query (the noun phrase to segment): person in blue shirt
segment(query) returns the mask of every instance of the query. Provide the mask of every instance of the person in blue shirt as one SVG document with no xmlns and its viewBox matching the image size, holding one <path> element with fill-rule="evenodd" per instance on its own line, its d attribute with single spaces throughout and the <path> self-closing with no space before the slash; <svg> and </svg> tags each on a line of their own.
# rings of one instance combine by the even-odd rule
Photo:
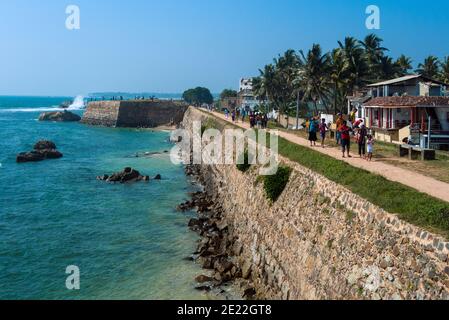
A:
<svg viewBox="0 0 449 320">
<path fill-rule="evenodd" d="M 317 137 L 318 125 L 315 119 L 312 117 L 311 119 L 310 117 L 309 128 L 309 136 L 310 146 L 316 146 Z"/>
</svg>

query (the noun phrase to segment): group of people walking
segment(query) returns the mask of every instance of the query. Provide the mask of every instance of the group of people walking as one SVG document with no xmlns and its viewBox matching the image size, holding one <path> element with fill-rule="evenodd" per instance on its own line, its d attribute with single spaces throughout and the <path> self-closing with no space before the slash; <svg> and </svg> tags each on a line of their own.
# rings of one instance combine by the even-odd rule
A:
<svg viewBox="0 0 449 320">
<path fill-rule="evenodd" d="M 231 111 L 231 112 L 227 109 L 224 110 L 225 116 L 228 120 L 230 115 L 233 123 L 237 123 L 240 121 L 245 122 L 248 117 L 251 128 L 266 129 L 268 124 L 268 117 L 266 113 L 258 112 L 248 111 L 244 109 L 236 108 Z"/>
<path fill-rule="evenodd" d="M 347 157 L 351 158 L 350 152 L 351 146 L 351 139 L 353 137 L 358 146 L 358 153 L 361 158 L 371 161 L 372 159 L 374 148 L 374 137 L 370 133 L 361 119 L 357 120 L 355 116 L 357 111 L 355 108 L 349 117 L 349 121 L 345 120 L 342 113 L 337 114 L 335 138 L 336 136 L 336 143 L 341 146 L 343 158 Z M 320 123 L 315 117 L 312 117 L 309 122 L 308 127 L 310 146 L 315 146 L 318 139 L 317 134 L 320 133 L 321 145 L 324 149 L 327 132 L 331 130 L 331 124 L 326 123 L 326 119 L 321 119 Z"/>
</svg>

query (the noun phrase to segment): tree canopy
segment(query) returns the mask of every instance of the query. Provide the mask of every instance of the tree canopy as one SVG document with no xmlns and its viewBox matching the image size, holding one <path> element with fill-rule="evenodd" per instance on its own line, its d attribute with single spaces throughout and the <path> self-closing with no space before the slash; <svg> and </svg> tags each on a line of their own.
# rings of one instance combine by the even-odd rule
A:
<svg viewBox="0 0 449 320">
<path fill-rule="evenodd" d="M 304 104 L 312 102 L 315 107 L 315 112 L 318 112 L 317 103 L 325 107 L 327 113 L 343 111 L 346 105 L 347 96 L 353 95 L 355 91 L 363 88 L 368 84 L 391 79 L 409 74 L 413 68 L 412 61 L 409 57 L 402 55 L 395 59 L 387 54 L 389 50 L 382 46 L 383 39 L 374 34 L 369 34 L 362 41 L 352 37 L 347 37 L 342 41 L 338 41 L 338 47 L 328 52 L 324 52 L 319 44 L 314 44 L 310 50 L 296 52 L 290 49 L 259 70 L 260 76 L 253 79 L 253 88 L 257 97 L 262 100 L 268 100 L 271 105 L 282 113 L 288 114 L 296 103 L 299 97 Z M 437 57 L 429 56 L 418 67 L 414 72 L 445 82 L 449 82 L 449 58 L 447 57 L 440 61 Z"/>
<path fill-rule="evenodd" d="M 225 89 L 221 92 L 220 97 L 221 100 L 228 98 L 233 98 L 238 96 L 238 92 L 235 90 L 229 89 Z"/>
<path fill-rule="evenodd" d="M 182 96 L 183 100 L 190 104 L 199 105 L 206 103 L 204 104 L 209 104 L 213 103 L 214 100 L 212 95 L 209 89 L 202 87 L 198 87 L 193 89 L 189 89 L 184 92 Z"/>
</svg>

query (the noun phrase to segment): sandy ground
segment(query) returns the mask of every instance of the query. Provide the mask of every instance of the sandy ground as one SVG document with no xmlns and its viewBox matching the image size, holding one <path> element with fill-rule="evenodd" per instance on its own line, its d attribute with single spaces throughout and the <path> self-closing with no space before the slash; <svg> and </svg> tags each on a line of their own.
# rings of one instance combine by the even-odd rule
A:
<svg viewBox="0 0 449 320">
<path fill-rule="evenodd" d="M 317 142 L 317 146 L 312 149 L 335 158 L 346 162 L 355 167 L 361 168 L 373 173 L 378 174 L 389 180 L 397 182 L 413 188 L 419 191 L 440 199 L 449 202 L 449 184 L 418 173 L 381 162 L 375 159 L 371 162 L 361 159 L 355 154 L 353 149 L 353 158 L 342 158 L 342 154 L 340 150 L 336 148 L 322 148 Z M 309 143 L 306 139 L 290 133 L 278 131 L 280 136 L 299 145 L 311 148 Z M 221 119 L 232 123 L 232 121 L 226 119 L 224 115 L 216 112 L 212 112 L 213 115 Z M 247 123 L 238 122 L 233 124 L 243 128 L 249 128 L 249 124 Z M 357 146 L 353 144 L 351 148 L 356 148 Z"/>
</svg>

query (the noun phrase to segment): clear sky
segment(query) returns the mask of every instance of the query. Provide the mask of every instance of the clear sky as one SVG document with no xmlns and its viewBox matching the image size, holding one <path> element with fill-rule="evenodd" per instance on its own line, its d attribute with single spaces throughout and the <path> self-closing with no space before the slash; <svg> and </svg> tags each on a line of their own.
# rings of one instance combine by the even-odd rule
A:
<svg viewBox="0 0 449 320">
<path fill-rule="evenodd" d="M 309 48 L 313 43 L 320 43 L 326 51 L 336 46 L 338 41 L 349 35 L 361 38 L 372 31 L 365 28 L 365 8 L 371 4 L 379 6 L 381 13 L 381 30 L 377 31 L 394 57 L 404 53 L 412 57 L 416 63 L 431 54 L 441 57 L 449 55 L 449 0 L 424 1 L 420 0 L 244 0 L 73 0 L 1 0 L 0 5 L 0 94 L 43 95 L 71 95 L 102 91 L 159 92 L 181 92 L 187 88 L 200 85 L 208 87 L 215 93 L 226 87 L 237 88 L 239 77 L 258 75 L 258 69 L 289 48 L 297 50 Z M 81 12 L 81 29 L 69 31 L 65 28 L 66 5 L 77 4 Z"/>
</svg>

